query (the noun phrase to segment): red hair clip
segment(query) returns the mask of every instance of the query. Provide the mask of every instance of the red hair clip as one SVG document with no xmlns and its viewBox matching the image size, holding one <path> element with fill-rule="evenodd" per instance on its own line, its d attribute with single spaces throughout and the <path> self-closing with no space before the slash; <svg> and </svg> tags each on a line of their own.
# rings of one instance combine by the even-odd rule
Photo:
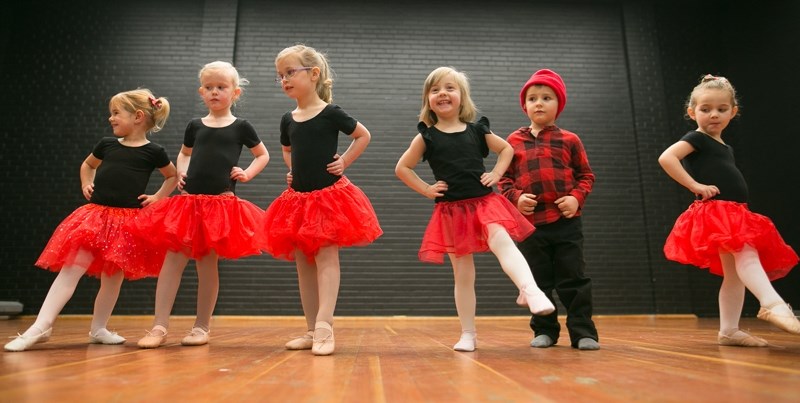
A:
<svg viewBox="0 0 800 403">
<path fill-rule="evenodd" d="M 149 96 L 149 100 L 152 106 L 157 109 L 159 108 L 160 104 L 159 100 L 151 96 L 150 98 Z"/>
</svg>

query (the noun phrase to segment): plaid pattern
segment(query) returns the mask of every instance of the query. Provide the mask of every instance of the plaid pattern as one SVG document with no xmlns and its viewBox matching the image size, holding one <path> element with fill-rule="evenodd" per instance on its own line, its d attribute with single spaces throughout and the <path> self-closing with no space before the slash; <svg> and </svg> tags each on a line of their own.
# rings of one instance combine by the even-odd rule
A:
<svg viewBox="0 0 800 403">
<path fill-rule="evenodd" d="M 514 150 L 513 161 L 504 175 L 498 183 L 499 191 L 516 206 L 521 193 L 531 193 L 537 196 L 538 203 L 532 216 L 525 216 L 536 225 L 552 223 L 562 217 L 554 201 L 563 196 L 570 195 L 574 196 L 580 205 L 576 215 L 580 215 L 586 198 L 592 189 L 595 177 L 591 169 L 582 143 L 576 134 L 554 126 L 550 126 L 543 129 L 536 138 L 532 135 L 530 127 L 523 127 L 510 134 L 507 140 Z"/>
</svg>

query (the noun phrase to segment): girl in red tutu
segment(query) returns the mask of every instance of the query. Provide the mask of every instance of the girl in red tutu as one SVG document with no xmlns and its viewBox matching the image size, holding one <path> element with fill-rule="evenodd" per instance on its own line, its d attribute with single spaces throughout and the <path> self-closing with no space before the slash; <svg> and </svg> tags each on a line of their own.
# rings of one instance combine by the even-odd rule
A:
<svg viewBox="0 0 800 403">
<path fill-rule="evenodd" d="M 507 142 L 490 131 L 488 119 L 482 118 L 476 123 L 471 123 L 478 112 L 470 96 L 468 79 L 465 74 L 449 67 L 440 67 L 429 74 L 424 84 L 420 116 L 419 131 L 397 164 L 395 172 L 406 185 L 426 197 L 435 200 L 435 207 L 422 241 L 418 256 L 421 261 L 442 264 L 445 253 L 449 256 L 454 272 L 456 306 L 462 329 L 461 339 L 454 346 L 455 351 L 474 351 L 476 347 L 475 312 L 476 308 L 474 253 L 492 251 L 497 257 L 503 270 L 521 291 L 516 303 L 528 307 L 533 314 L 547 314 L 553 311 L 554 307 L 537 285 L 526 261 L 514 243 L 529 236 L 535 229 L 509 201 L 492 190 L 511 162 L 514 152 Z M 436 180 L 435 184 L 427 184 L 413 171 L 420 159 L 428 160 Z M 499 155 L 493 171 L 486 172 L 483 160 L 490 150 Z"/>
<path fill-rule="evenodd" d="M 136 234 L 168 250 L 160 270 L 157 286 L 154 325 L 151 331 L 137 343 L 142 348 L 156 348 L 165 343 L 170 315 L 185 266 L 189 259 L 195 259 L 198 276 L 197 313 L 196 320 L 189 334 L 182 339 L 182 344 L 191 346 L 208 344 L 211 318 L 216 302 L 219 288 L 218 258 L 236 259 L 244 256 L 260 254 L 257 233 L 264 211 L 248 201 L 240 199 L 234 194 L 236 182 L 248 182 L 264 169 L 269 159 L 267 150 L 250 123 L 233 115 L 230 109 L 242 92 L 241 86 L 247 83 L 230 63 L 218 61 L 205 65 L 199 72 L 200 87 L 199 92 L 209 112 L 205 117 L 191 120 L 185 130 L 184 141 L 177 160 L 180 194 L 148 207 L 134 222 Z M 254 158 L 246 170 L 237 166 L 243 145 L 249 149 Z"/>
<path fill-rule="evenodd" d="M 726 78 L 706 74 L 693 90 L 686 105 L 688 117 L 697 122 L 698 128 L 688 133 L 662 153 L 659 162 L 668 175 L 695 194 L 698 198 L 677 220 L 665 243 L 664 252 L 668 259 L 706 269 L 724 278 L 719 293 L 720 325 L 718 339 L 719 345 L 747 346 L 768 346 L 767 342 L 738 328 L 746 289 L 750 290 L 759 301 L 761 307 L 757 316 L 790 333 L 800 334 L 800 323 L 789 306 L 777 293 L 770 282 L 786 275 L 798 262 L 798 255 L 785 243 L 769 218 L 749 211 L 747 205 L 748 191 L 745 179 L 735 164 L 732 148 L 723 142 L 722 132 L 738 112 L 738 103 L 734 88 Z"/>
<path fill-rule="evenodd" d="M 371 204 L 365 194 L 344 176 L 344 172 L 364 151 L 370 140 L 370 133 L 365 127 L 332 102 L 332 81 L 326 57 L 311 47 L 297 45 L 282 50 L 276 57 L 277 82 L 287 96 L 295 100 L 298 106 L 283 116 L 280 125 L 280 137 L 284 159 L 289 169 L 287 176 L 288 188 L 267 208 L 265 220 L 266 242 L 263 248 L 274 257 L 296 262 L 301 300 L 308 330 L 304 336 L 288 341 L 286 349 L 311 349 L 314 355 L 328 355 L 334 353 L 333 318 L 340 282 L 339 248 L 368 245 L 383 234 Z M 343 154 L 337 154 L 338 135 L 340 131 L 352 137 L 353 141 Z"/>
<path fill-rule="evenodd" d="M 169 102 L 164 98 L 156 98 L 145 88 L 116 94 L 109 102 L 110 122 L 115 137 L 106 137 L 100 140 L 81 165 L 80 176 L 83 195 L 90 202 L 76 210 L 60 223 L 35 265 L 58 273 L 32 326 L 5 346 L 5 351 L 23 351 L 38 343 L 48 340 L 57 316 L 72 296 L 81 277 L 85 274 L 100 278 L 101 284 L 95 302 L 89 342 L 99 344 L 122 344 L 126 338 L 105 329 L 117 300 L 123 278 L 138 279 L 148 275 L 161 265 L 164 254 L 137 241 L 125 228 L 125 224 L 137 215 L 141 208 L 168 196 L 177 184 L 176 168 L 170 161 L 163 147 L 148 140 L 147 133 L 161 131 L 169 115 Z M 144 193 L 152 172 L 157 168 L 165 178 L 159 190 L 153 196 Z"/>
</svg>

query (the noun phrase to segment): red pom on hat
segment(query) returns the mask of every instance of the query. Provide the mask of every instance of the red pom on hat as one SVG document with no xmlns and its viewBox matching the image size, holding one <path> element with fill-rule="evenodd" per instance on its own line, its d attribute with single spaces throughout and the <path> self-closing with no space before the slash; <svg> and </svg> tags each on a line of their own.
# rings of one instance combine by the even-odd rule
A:
<svg viewBox="0 0 800 403">
<path fill-rule="evenodd" d="M 556 115 L 556 119 L 563 110 L 567 101 L 566 87 L 560 75 L 549 69 L 542 69 L 535 72 L 525 84 L 520 91 L 520 103 L 523 110 L 527 113 L 526 102 L 526 94 L 529 87 L 533 85 L 545 85 L 553 89 L 558 99 L 558 106 Z"/>
</svg>

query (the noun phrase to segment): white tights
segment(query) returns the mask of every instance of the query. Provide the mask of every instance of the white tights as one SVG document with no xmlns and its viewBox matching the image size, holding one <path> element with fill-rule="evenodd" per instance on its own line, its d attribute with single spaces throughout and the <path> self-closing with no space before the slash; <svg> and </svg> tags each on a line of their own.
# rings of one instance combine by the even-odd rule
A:
<svg viewBox="0 0 800 403">
<path fill-rule="evenodd" d="M 40 334 L 51 328 L 60 312 L 73 295 L 78 283 L 94 260 L 92 254 L 86 250 L 80 249 L 73 260 L 69 265 L 64 265 L 51 286 L 33 325 L 24 332 L 22 336 L 32 336 Z M 124 275 L 119 271 L 112 275 L 102 274 L 100 288 L 95 300 L 91 329 L 93 334 L 99 330 L 105 328 L 117 301 Z"/>
<path fill-rule="evenodd" d="M 189 258 L 181 253 L 171 251 L 167 254 L 157 281 L 154 326 L 162 326 L 167 330 L 169 326 L 169 319 L 180 284 L 183 273 Z M 218 264 L 218 255 L 214 251 L 196 261 L 198 280 L 196 319 L 194 326 L 209 332 L 211 317 L 217 301 L 219 287 Z"/>
<path fill-rule="evenodd" d="M 337 301 L 340 283 L 340 265 L 337 245 L 330 246 L 322 247 L 314 258 L 314 262 L 309 262 L 306 256 L 298 250 L 295 255 L 301 301 L 308 330 L 314 330 L 316 322 L 322 321 L 332 325 Z"/>
<path fill-rule="evenodd" d="M 720 332 L 738 328 L 745 296 L 745 289 L 749 290 L 758 300 L 761 306 L 769 306 L 783 301 L 770 282 L 760 262 L 757 250 L 747 244 L 741 251 L 732 253 L 726 252 L 720 252 L 720 257 L 724 273 L 723 281 L 719 292 Z"/>
<path fill-rule="evenodd" d="M 520 290 L 531 286 L 537 287 L 530 268 L 526 260 L 504 228 L 498 224 L 491 224 L 487 227 L 489 248 L 496 256 L 503 270 Z M 463 331 L 475 331 L 476 298 L 475 287 L 475 271 L 474 260 L 472 254 L 457 257 L 453 254 L 449 254 L 454 272 L 454 297 L 457 311 Z"/>
</svg>

